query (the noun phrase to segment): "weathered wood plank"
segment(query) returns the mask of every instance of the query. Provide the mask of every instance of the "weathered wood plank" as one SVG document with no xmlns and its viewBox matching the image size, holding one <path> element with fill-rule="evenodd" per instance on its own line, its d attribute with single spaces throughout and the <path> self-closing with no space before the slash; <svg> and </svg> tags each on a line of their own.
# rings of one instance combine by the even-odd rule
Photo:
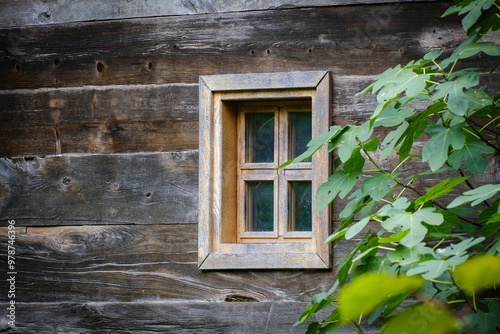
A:
<svg viewBox="0 0 500 334">
<path fill-rule="evenodd" d="M 16 270 L 18 280 L 16 286 L 16 302 L 37 302 L 134 301 L 145 301 L 168 300 L 172 302 L 187 301 L 203 301 L 218 302 L 227 300 L 270 301 L 307 301 L 315 294 L 329 290 L 333 284 L 333 272 L 329 270 L 228 270 L 207 272 L 199 270 L 197 265 L 198 237 L 197 224 L 178 224 L 174 225 L 108 225 L 52 227 L 28 227 L 26 233 L 16 235 Z M 6 256 L 0 256 L 0 276 L 5 277 L 8 268 Z M 0 232 L 0 242 L 5 245 L 7 241 L 7 231 L 4 227 Z M 335 257 L 346 255 L 346 248 L 336 249 Z M 5 291 L 7 280 L 1 279 L 0 291 Z M 7 294 L 0 294 L 0 300 L 7 301 Z M 16 220 L 16 229 L 21 229 L 21 220 Z M 6 252 L 5 246 L 1 252 Z"/>
<path fill-rule="evenodd" d="M 22 90 L 0 91 L 0 129 L 20 127 L 49 126 L 78 123 L 83 124 L 93 123 L 98 124 L 112 120 L 133 122 L 148 121 L 198 121 L 198 84 L 152 85 L 100 86 L 89 86 L 74 88 L 56 88 L 29 90 Z"/>
<path fill-rule="evenodd" d="M 331 70 L 334 75 L 364 75 L 380 73 L 380 64 L 391 66 L 419 58 L 432 48 L 441 48 L 444 52 L 464 39 L 459 19 L 455 17 L 439 18 L 450 3 L 438 2 L 434 3 L 403 3 L 395 5 L 330 7 L 281 10 L 278 14 L 274 11 L 227 13 L 81 23 L 0 29 L 0 56 L 4 58 L 0 65 L 0 89 L 83 86 L 92 85 L 183 83 L 197 83 L 200 75 L 258 72 L 262 73 L 316 70 Z"/>
<path fill-rule="evenodd" d="M 164 1 L 160 0 L 147 0 L 131 4 L 122 0 L 108 1 L 104 2 L 96 0 L 76 1 L 62 1 L 51 0 L 40 3 L 34 1 L 22 2 L 11 0 L 4 0 L 2 4 L 2 12 L 0 12 L 0 27 L 49 24 L 85 21 L 120 19 L 142 17 L 197 14 L 260 10 L 300 7 L 312 7 L 367 4 L 392 3 L 414 1 L 427 1 L 425 0 L 316 0 L 312 3 L 306 0 L 278 0 L 256 1 L 194 0 L 189 1 L 179 0 Z"/>
<path fill-rule="evenodd" d="M 37 334 L 42 333 L 77 333 L 81 334 L 92 333 L 198 333 L 239 333 L 244 334 L 249 333 L 304 333 L 308 326 L 291 327 L 305 308 L 306 303 L 295 303 L 287 302 L 279 303 L 267 302 L 263 303 L 251 302 L 216 303 L 187 302 L 177 303 L 154 302 L 132 303 L 119 303 L 113 302 L 105 303 L 88 302 L 84 303 L 16 303 L 17 309 L 16 318 L 17 330 L 8 327 L 7 303 L 0 303 L 0 331 L 7 333 Z M 378 328 L 374 325 L 370 326 L 363 322 L 361 326 L 364 333 L 370 334 L 379 333 Z M 317 321 L 329 313 L 323 312 L 312 319 Z M 341 329 L 339 333 L 352 333 L 351 329 Z"/>
<path fill-rule="evenodd" d="M 198 209 L 198 151 L 140 154 L 94 155 L 68 155 L 29 159 L 0 159 L 0 219 L 17 219 L 21 225 L 58 225 L 113 224 L 132 223 L 136 224 L 189 223 L 197 223 Z"/>
<path fill-rule="evenodd" d="M 59 153 L 107 153 L 185 150 L 198 148 L 198 85 L 179 85 L 126 86 L 67 88 L 28 90 L 0 91 L 0 157 L 17 157 L 47 155 Z"/>
</svg>

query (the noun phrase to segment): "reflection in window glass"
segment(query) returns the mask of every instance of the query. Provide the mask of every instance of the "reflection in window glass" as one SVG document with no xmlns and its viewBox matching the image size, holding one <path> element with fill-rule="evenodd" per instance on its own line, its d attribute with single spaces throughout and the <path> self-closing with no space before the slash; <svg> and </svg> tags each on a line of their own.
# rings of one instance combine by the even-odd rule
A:
<svg viewBox="0 0 500 334">
<path fill-rule="evenodd" d="M 292 181 L 290 184 L 290 194 L 289 203 L 290 207 L 289 212 L 289 231 L 312 231 L 312 200 L 311 181 Z"/>
<path fill-rule="evenodd" d="M 246 113 L 246 162 L 255 163 L 270 162 L 274 162 L 274 113 Z"/>
<path fill-rule="evenodd" d="M 253 181 L 246 183 L 246 225 L 247 231 L 274 231 L 274 181 Z"/>
<path fill-rule="evenodd" d="M 312 138 L 312 118 L 310 112 L 289 112 L 290 132 L 290 159 L 294 158 L 301 154 L 307 150 L 307 145 Z"/>
</svg>

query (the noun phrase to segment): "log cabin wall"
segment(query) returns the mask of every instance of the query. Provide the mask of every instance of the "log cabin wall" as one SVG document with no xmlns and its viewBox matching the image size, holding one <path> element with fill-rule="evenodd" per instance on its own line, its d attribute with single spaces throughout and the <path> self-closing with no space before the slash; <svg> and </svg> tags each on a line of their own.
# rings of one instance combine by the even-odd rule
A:
<svg viewBox="0 0 500 334">
<path fill-rule="evenodd" d="M 465 38 L 458 18 L 439 18 L 451 3 L 420 1 L 317 1 L 313 7 L 306 1 L 174 1 L 168 4 L 158 0 L 123 4 L 118 1 L 5 1 L 1 3 L 0 24 L 0 236 L 1 243 L 0 276 L 0 331 L 26 333 L 154 333 L 158 332 L 205 333 L 278 333 L 305 332 L 305 327 L 291 328 L 312 295 L 330 289 L 335 270 L 285 270 L 199 271 L 197 266 L 198 182 L 198 79 L 200 75 L 330 70 L 333 83 L 333 124 L 358 124 L 365 120 L 376 104 L 370 94 L 355 97 L 377 74 L 391 66 L 417 59 L 435 47 L 447 53 Z M 7 309 L 7 228 L 9 220 L 15 220 L 16 328 L 8 326 Z M 334 263 L 346 254 L 348 243 L 333 251 Z M 334 212 L 344 204 L 337 200 L 333 206 Z"/>
</svg>

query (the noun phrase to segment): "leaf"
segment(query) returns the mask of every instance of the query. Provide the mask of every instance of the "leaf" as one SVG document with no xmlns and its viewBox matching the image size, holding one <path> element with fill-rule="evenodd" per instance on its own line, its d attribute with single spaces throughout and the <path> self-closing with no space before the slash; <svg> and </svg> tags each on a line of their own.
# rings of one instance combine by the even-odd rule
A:
<svg viewBox="0 0 500 334">
<path fill-rule="evenodd" d="M 426 132 L 433 136 L 424 144 L 422 151 L 422 162 L 429 161 L 429 168 L 434 171 L 440 168 L 445 163 L 448 158 L 448 150 L 450 145 L 455 149 L 461 149 L 465 142 L 465 137 L 460 130 L 463 126 L 462 124 L 458 124 L 450 128 L 447 128 L 440 125 L 433 125 L 426 129 Z"/>
<path fill-rule="evenodd" d="M 348 230 L 348 228 L 345 228 L 332 234 L 326 239 L 325 244 L 328 243 L 329 243 L 339 238 L 343 237 Z"/>
<path fill-rule="evenodd" d="M 453 187 L 463 182 L 470 177 L 459 177 L 451 180 L 447 179 L 432 187 L 427 191 L 425 195 L 418 198 L 413 202 L 417 205 L 430 201 L 434 200 L 444 195 L 453 191 Z"/>
<path fill-rule="evenodd" d="M 353 152 L 357 145 L 357 140 L 361 141 L 365 141 L 369 139 L 373 130 L 370 127 L 369 122 L 365 122 L 360 126 L 354 126 L 350 125 L 346 126 L 346 132 L 341 135 L 342 143 L 338 151 L 338 155 L 342 162 L 346 162 L 351 156 Z"/>
<path fill-rule="evenodd" d="M 479 109 L 482 108 L 493 105 L 492 101 L 489 95 L 485 92 L 484 93 L 485 86 L 484 86 L 477 90 L 475 89 L 470 89 L 465 92 L 466 95 L 469 101 L 469 107 L 473 110 Z"/>
<path fill-rule="evenodd" d="M 388 243 L 397 242 L 401 240 L 403 238 L 409 233 L 409 230 L 405 230 L 405 231 L 395 234 L 391 234 L 387 237 L 379 238 L 379 243 Z"/>
<path fill-rule="evenodd" d="M 427 230 L 422 224 L 422 221 L 430 225 L 440 225 L 443 221 L 443 217 L 440 213 L 435 213 L 433 208 L 424 208 L 412 214 L 403 210 L 393 209 L 388 211 L 389 218 L 382 223 L 382 227 L 389 231 L 396 231 L 400 230 L 402 231 L 410 229 L 410 233 L 401 240 L 401 244 L 410 248 L 421 242 L 425 237 Z"/>
<path fill-rule="evenodd" d="M 455 269 L 454 278 L 457 285 L 464 291 L 470 295 L 475 294 L 483 290 L 498 286 L 500 283 L 500 257 L 495 255 L 477 255 L 463 263 Z"/>
<path fill-rule="evenodd" d="M 334 138 L 342 131 L 342 127 L 338 126 L 332 126 L 329 131 L 321 134 L 315 137 L 307 144 L 308 148 L 307 150 L 295 158 L 288 161 L 279 166 L 278 168 L 282 168 L 291 164 L 306 160 L 307 160 L 326 143 Z"/>
<path fill-rule="evenodd" d="M 437 253 L 441 257 L 460 256 L 465 254 L 466 250 L 476 245 L 481 243 L 485 239 L 482 237 L 478 237 L 480 238 L 471 238 L 464 240 L 457 244 L 452 244 L 449 246 L 443 249 L 438 249 Z"/>
<path fill-rule="evenodd" d="M 339 198 L 344 198 L 352 189 L 356 183 L 358 178 L 363 173 L 360 171 L 355 171 L 351 173 L 346 172 L 341 170 L 336 172 L 328 178 L 328 181 L 319 186 L 316 196 L 317 199 L 321 199 L 316 203 L 316 211 L 320 210 L 327 206 L 339 193 Z"/>
<path fill-rule="evenodd" d="M 390 153 L 392 153 L 397 145 L 399 144 L 400 139 L 405 137 L 406 131 L 409 126 L 408 122 L 404 121 L 396 130 L 390 132 L 385 138 L 382 143 L 382 145 L 388 145 L 382 152 L 380 155 L 380 159 L 384 159 L 388 157 Z"/>
<path fill-rule="evenodd" d="M 440 65 L 441 68 L 444 69 L 457 60 L 465 58 L 470 57 L 482 51 L 491 56 L 495 56 L 499 55 L 500 47 L 496 46 L 490 42 L 483 42 L 475 43 L 479 37 L 476 33 L 472 33 L 470 37 L 459 45 L 455 50 L 450 57 L 442 61 Z"/>
<path fill-rule="evenodd" d="M 365 217 L 360 221 L 349 228 L 345 235 L 345 239 L 347 240 L 351 239 L 360 232 L 364 229 L 369 222 L 370 221 L 369 217 Z"/>
<path fill-rule="evenodd" d="M 399 265 L 403 267 L 416 262 L 420 261 L 423 256 L 428 255 L 433 255 L 435 254 L 432 248 L 427 247 L 424 243 L 420 243 L 410 248 L 406 247 L 402 245 L 398 245 L 394 251 L 390 251 L 386 256 L 393 262 L 398 262 Z"/>
<path fill-rule="evenodd" d="M 453 333 L 457 331 L 458 325 L 452 313 L 447 309 L 433 304 L 425 303 L 420 303 L 397 314 L 389 319 L 387 323 L 382 329 L 381 334 L 399 334 L 403 333 L 408 334 L 419 334 L 423 333 L 432 334 L 440 334 Z"/>
<path fill-rule="evenodd" d="M 338 295 L 338 301 L 341 314 L 341 318 L 344 323 L 354 320 L 358 320 L 360 316 L 367 315 L 386 302 L 393 297 L 405 292 L 412 293 L 422 286 L 424 282 L 421 278 L 415 277 L 402 276 L 392 277 L 384 273 L 368 273 L 358 277 L 349 283 L 345 285 Z"/>
<path fill-rule="evenodd" d="M 487 161 L 483 154 L 490 154 L 494 152 L 493 148 L 489 146 L 483 141 L 476 140 L 472 135 L 468 135 L 465 142 L 463 147 L 452 152 L 448 158 L 449 163 L 453 169 L 457 170 L 461 167 L 462 159 L 465 159 L 465 169 L 474 174 L 479 175 L 483 174 L 487 166 Z"/>
<path fill-rule="evenodd" d="M 360 150 L 361 152 L 361 147 L 356 147 L 353 151 L 351 156 L 345 163 L 343 167 L 344 171 L 348 173 L 350 173 L 356 171 L 361 171 L 365 163 L 365 158 L 361 155 Z"/>
<path fill-rule="evenodd" d="M 500 184 L 495 185 L 493 184 L 487 184 L 472 190 L 464 192 L 464 196 L 460 196 L 456 198 L 449 204 L 448 204 L 447 208 L 454 208 L 461 205 L 471 202 L 471 205 L 474 206 L 490 198 L 500 191 Z"/>
<path fill-rule="evenodd" d="M 486 305 L 490 312 L 485 312 L 478 310 L 475 312 L 469 312 L 467 319 L 468 323 L 471 327 L 475 327 L 474 334 L 489 334 L 497 332 L 498 334 L 497 328 L 500 328 L 500 300 L 496 299 L 488 301 Z"/>
<path fill-rule="evenodd" d="M 482 229 L 482 235 L 486 237 L 492 236 L 494 234 L 499 230 L 500 230 L 500 213 L 494 213 L 483 226 Z"/>
<path fill-rule="evenodd" d="M 384 110 L 376 117 L 374 122 L 374 126 L 381 126 L 388 127 L 397 126 L 401 124 L 405 119 L 414 115 L 416 110 L 412 108 L 406 108 L 398 111 L 395 107 L 391 107 Z"/>
<path fill-rule="evenodd" d="M 376 139 L 373 139 L 368 142 L 363 144 L 363 149 L 368 152 L 373 152 L 377 149 L 380 142 Z"/>
<path fill-rule="evenodd" d="M 293 327 L 304 324 L 306 320 L 308 320 L 311 316 L 319 311 L 325 307 L 332 304 L 334 300 L 331 296 L 338 287 L 338 281 L 336 281 L 332 288 L 327 292 L 317 294 L 312 297 L 310 302 L 307 304 L 306 309 L 301 315 L 297 321 L 293 326 Z"/>
<path fill-rule="evenodd" d="M 428 74 L 419 74 L 413 71 L 412 64 L 408 66 L 402 67 L 401 65 L 388 69 L 380 75 L 376 77 L 376 81 L 373 86 L 373 91 L 378 92 L 377 97 L 378 102 L 384 102 L 399 96 L 404 91 L 408 97 L 414 97 L 420 94 L 425 88 L 430 77 Z"/>
<path fill-rule="evenodd" d="M 466 13 L 468 13 L 462 20 L 463 29 L 466 31 L 473 25 L 474 25 L 480 16 L 481 16 L 482 10 L 486 10 L 490 8 L 496 0 L 476 0 L 471 3 L 460 10 L 459 15 Z"/>
<path fill-rule="evenodd" d="M 360 276 L 369 272 L 374 272 L 378 273 L 383 272 L 388 273 L 391 269 L 391 263 L 389 259 L 384 255 L 382 256 L 369 256 L 364 259 L 365 264 L 362 264 L 356 267 L 351 275 L 351 279 L 355 279 L 358 276 Z"/>
<path fill-rule="evenodd" d="M 449 110 L 454 114 L 460 116 L 464 116 L 469 106 L 469 97 L 465 94 L 464 89 L 473 87 L 479 83 L 479 74 L 477 71 L 470 69 L 465 69 L 454 73 L 454 77 L 458 77 L 454 80 L 450 80 L 442 83 L 436 87 L 436 92 L 432 98 L 435 101 L 443 99 L 447 96 L 447 105 Z"/>
<path fill-rule="evenodd" d="M 430 60 L 435 60 L 440 56 L 442 52 L 440 52 L 436 49 L 433 49 L 433 50 L 429 52 L 425 55 L 424 55 L 423 59 Z"/>
<path fill-rule="evenodd" d="M 453 267 L 462 263 L 468 258 L 465 254 L 460 256 L 454 256 L 448 259 L 444 260 L 430 260 L 420 263 L 406 272 L 408 276 L 420 274 L 424 279 L 429 280 L 435 279 L 441 275 L 447 270 Z"/>
<path fill-rule="evenodd" d="M 376 173 L 371 177 L 365 180 L 362 185 L 361 189 L 363 193 L 369 193 L 372 199 L 376 201 L 379 201 L 389 194 L 391 190 L 388 183 L 398 177 L 399 173 L 386 174 L 384 173 Z"/>
</svg>

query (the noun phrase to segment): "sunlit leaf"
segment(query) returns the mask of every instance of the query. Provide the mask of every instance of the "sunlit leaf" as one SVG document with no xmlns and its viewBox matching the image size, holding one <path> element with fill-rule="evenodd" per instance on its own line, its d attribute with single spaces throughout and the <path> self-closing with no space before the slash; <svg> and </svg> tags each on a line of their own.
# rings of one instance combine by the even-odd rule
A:
<svg viewBox="0 0 500 334">
<path fill-rule="evenodd" d="M 408 334 L 419 334 L 423 333 L 430 334 L 444 334 L 455 333 L 458 328 L 456 321 L 452 313 L 447 309 L 436 305 L 425 303 L 420 303 L 401 312 L 390 318 L 386 325 L 382 329 L 381 334 L 399 334 L 403 333 Z"/>
<path fill-rule="evenodd" d="M 459 287 L 470 295 L 475 294 L 485 289 L 488 289 L 500 285 L 500 257 L 495 255 L 479 255 L 471 258 L 467 261 L 456 267 L 454 275 L 455 282 Z"/>
<path fill-rule="evenodd" d="M 405 292 L 410 293 L 414 292 L 425 283 L 420 277 L 412 277 L 402 276 L 392 277 L 384 273 L 368 273 L 358 277 L 349 283 L 345 285 L 338 295 L 339 306 L 343 323 L 353 320 L 358 320 L 361 315 L 367 315 L 378 307 L 386 302 L 393 297 Z"/>
</svg>

